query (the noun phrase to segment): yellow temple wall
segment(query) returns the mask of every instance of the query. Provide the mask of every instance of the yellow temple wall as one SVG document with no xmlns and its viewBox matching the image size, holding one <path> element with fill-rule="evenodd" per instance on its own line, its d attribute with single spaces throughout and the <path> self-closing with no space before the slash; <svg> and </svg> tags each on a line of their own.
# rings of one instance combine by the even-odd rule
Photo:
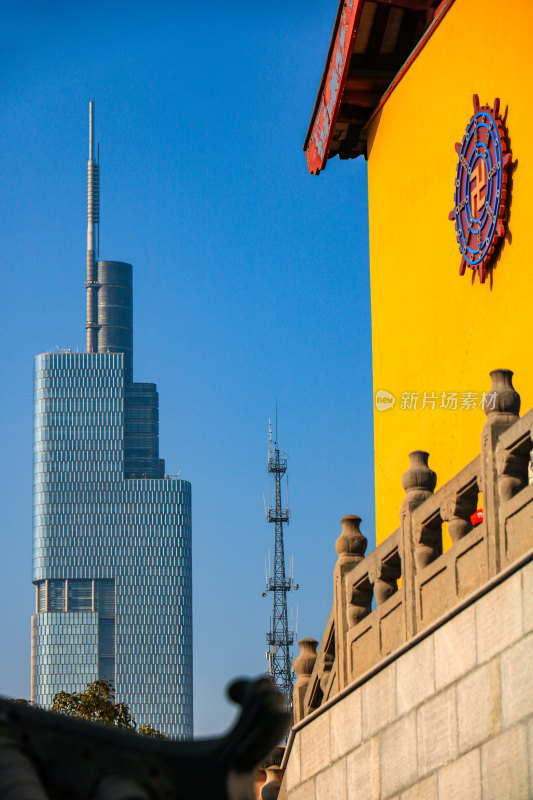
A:
<svg viewBox="0 0 533 800">
<path fill-rule="evenodd" d="M 403 494 L 401 475 L 408 467 L 408 453 L 418 448 L 430 452 L 430 466 L 438 473 L 437 489 L 479 453 L 480 432 L 485 418 L 481 405 L 482 392 L 490 390 L 489 371 L 504 367 L 515 371 L 514 383 L 522 398 L 522 411 L 533 406 L 533 199 L 533 91 L 531 81 L 533 41 L 533 3 L 526 0 L 456 0 L 368 128 L 368 172 L 374 393 L 383 389 L 396 397 L 393 409 L 374 411 L 376 508 L 376 535 L 379 543 L 397 527 Z M 482 106 L 500 98 L 513 161 L 507 235 L 485 285 L 468 267 L 464 276 L 459 276 L 460 255 L 453 222 L 447 218 L 453 207 L 457 155 L 453 145 L 461 141 L 473 112 L 472 95 L 477 93 Z M 476 396 L 476 408 L 461 408 L 467 392 Z M 445 403 L 457 392 L 457 409 L 441 407 Z M 422 407 L 425 395 L 436 396 L 435 406 Z M 417 392 L 417 408 L 405 409 L 406 399 L 412 406 Z"/>
</svg>

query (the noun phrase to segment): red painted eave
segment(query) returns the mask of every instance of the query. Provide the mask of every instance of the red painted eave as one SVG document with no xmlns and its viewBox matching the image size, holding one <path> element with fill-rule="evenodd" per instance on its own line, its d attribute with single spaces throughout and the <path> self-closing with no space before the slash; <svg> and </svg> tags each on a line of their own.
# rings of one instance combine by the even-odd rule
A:
<svg viewBox="0 0 533 800">
<path fill-rule="evenodd" d="M 364 0 L 340 0 L 327 59 L 309 128 L 306 137 L 304 145 L 309 172 L 317 175 L 325 165 L 343 90 L 351 51 L 356 30 L 357 13 L 362 7 Z"/>
<path fill-rule="evenodd" d="M 405 72 L 454 0 L 355 0 L 340 0 L 325 67 L 304 145 L 308 169 L 311 174 L 318 174 L 325 166 L 328 159 L 337 154 L 341 158 L 353 158 L 366 153 L 365 126 L 392 88 Z"/>
</svg>

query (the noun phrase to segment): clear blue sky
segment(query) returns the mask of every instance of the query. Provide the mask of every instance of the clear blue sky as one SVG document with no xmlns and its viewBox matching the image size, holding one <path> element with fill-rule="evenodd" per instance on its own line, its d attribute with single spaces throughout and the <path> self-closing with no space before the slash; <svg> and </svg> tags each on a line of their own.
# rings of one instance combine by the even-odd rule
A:
<svg viewBox="0 0 533 800">
<path fill-rule="evenodd" d="M 1 417 L 2 556 L 0 568 L 0 693 L 29 697 L 30 667 L 30 618 L 34 604 L 31 567 L 32 357 L 61 345 L 84 349 L 86 214 L 86 173 L 89 99 L 94 96 L 101 165 L 101 257 L 134 263 L 134 378 L 157 382 L 160 395 L 160 449 L 169 470 L 192 482 L 195 694 L 195 734 L 203 735 L 224 729 L 234 713 L 223 697 L 223 688 L 235 674 L 257 675 L 266 669 L 265 636 L 272 607 L 272 595 L 262 599 L 265 556 L 273 546 L 273 527 L 264 520 L 268 420 L 278 401 L 280 445 L 289 455 L 291 522 L 286 532 L 286 553 L 294 556 L 299 636 L 321 637 L 331 604 L 335 541 L 343 514 L 358 513 L 373 547 L 373 452 L 366 162 L 332 160 L 320 178 L 308 175 L 302 145 L 318 88 L 336 12 L 336 0 L 301 3 L 77 3 L 41 1 L 4 5 L 0 39 L 3 100 L 0 108 L 3 198 L 0 230 L 2 244 L 1 339 L 2 348 Z"/>
</svg>

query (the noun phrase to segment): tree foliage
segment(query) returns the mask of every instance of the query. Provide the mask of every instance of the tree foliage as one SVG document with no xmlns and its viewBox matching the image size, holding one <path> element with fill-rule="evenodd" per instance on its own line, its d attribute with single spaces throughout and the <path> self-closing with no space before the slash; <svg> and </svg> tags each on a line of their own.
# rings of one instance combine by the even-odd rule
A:
<svg viewBox="0 0 533 800">
<path fill-rule="evenodd" d="M 107 724 L 134 731 L 143 735 L 160 738 L 165 738 L 162 734 L 150 726 L 145 724 L 138 726 L 127 705 L 123 703 L 115 702 L 114 691 L 111 681 L 101 678 L 87 685 L 86 689 L 78 693 L 59 692 L 54 697 L 51 710 L 64 715 L 82 718 Z"/>
</svg>

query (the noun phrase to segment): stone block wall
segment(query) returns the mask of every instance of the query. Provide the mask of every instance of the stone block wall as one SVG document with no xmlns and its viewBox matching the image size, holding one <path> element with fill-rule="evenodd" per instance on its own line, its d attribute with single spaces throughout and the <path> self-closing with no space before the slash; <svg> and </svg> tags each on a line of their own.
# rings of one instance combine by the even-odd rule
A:
<svg viewBox="0 0 533 800">
<path fill-rule="evenodd" d="M 286 750 L 280 800 L 451 800 L 505 800 L 519 800 L 533 797 L 533 714 L 533 549 L 449 612 L 294 725 Z"/>
</svg>

